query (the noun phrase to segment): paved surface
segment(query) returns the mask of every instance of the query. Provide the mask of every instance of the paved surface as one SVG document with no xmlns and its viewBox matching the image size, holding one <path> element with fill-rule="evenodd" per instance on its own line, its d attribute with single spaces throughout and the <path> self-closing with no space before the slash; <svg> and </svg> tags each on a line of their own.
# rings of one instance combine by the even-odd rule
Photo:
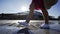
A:
<svg viewBox="0 0 60 34">
<path fill-rule="evenodd" d="M 28 30 L 34 33 L 32 34 L 60 34 L 60 24 L 58 22 L 54 23 L 55 21 L 50 23 L 50 29 L 40 29 L 39 26 L 43 23 L 45 22 L 39 22 L 41 21 L 37 22 L 39 21 L 33 21 L 29 23 L 31 24 L 33 24 L 28 27 L 30 30 Z M 4 22 L 4 24 L 0 24 L 0 34 L 16 34 L 18 31 L 19 30 L 26 27 L 23 26 L 23 28 L 21 25 L 13 23 L 14 24 L 8 23 L 5 24 Z M 34 26 L 33 27 L 33 25 L 34 25 Z"/>
</svg>

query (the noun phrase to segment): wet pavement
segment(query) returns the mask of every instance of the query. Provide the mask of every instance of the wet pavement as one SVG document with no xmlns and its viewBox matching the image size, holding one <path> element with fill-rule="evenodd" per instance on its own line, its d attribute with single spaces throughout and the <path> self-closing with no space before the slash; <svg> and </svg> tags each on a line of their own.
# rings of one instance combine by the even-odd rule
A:
<svg viewBox="0 0 60 34">
<path fill-rule="evenodd" d="M 34 34 L 60 34 L 60 21 L 50 21 L 49 25 L 50 29 L 41 29 L 40 26 L 42 24 L 44 24 L 44 21 L 41 21 L 37 20 L 39 21 L 36 20 L 32 21 L 31 20 L 30 24 L 33 24 L 28 27 L 30 30 L 28 31 L 30 31 Z M 20 24 L 16 23 L 15 24 L 16 20 L 14 21 L 13 22 L 14 23 L 9 23 L 8 24 L 7 20 L 3 20 L 7 22 L 7 23 L 3 23 L 3 25 L 1 20 L 0 25 L 0 34 L 17 34 L 17 32 L 21 29 L 25 28 L 26 27 L 19 25 Z M 12 22 L 12 21 L 10 21 L 8 22 Z M 19 21 L 17 21 L 17 22 L 18 22 Z"/>
</svg>

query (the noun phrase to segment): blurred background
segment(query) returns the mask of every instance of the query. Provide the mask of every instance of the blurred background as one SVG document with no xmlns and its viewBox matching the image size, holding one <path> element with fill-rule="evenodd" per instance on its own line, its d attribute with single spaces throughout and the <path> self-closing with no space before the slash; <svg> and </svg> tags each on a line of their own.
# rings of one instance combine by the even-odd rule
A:
<svg viewBox="0 0 60 34">
<path fill-rule="evenodd" d="M 4 19 L 9 20 L 25 20 L 27 16 L 29 13 L 29 5 L 30 5 L 32 0 L 0 0 L 0 20 L 6 20 Z M 52 20 L 60 20 L 60 9 L 59 11 L 60 7 L 60 0 L 58 0 L 58 3 L 57 3 L 51 7 L 48 11 L 49 15 L 49 19 Z M 43 20 L 43 16 L 41 10 L 34 10 L 34 13 L 33 20 Z"/>
<path fill-rule="evenodd" d="M 26 27 L 21 25 L 17 22 L 24 22 L 25 21 L 27 16 L 28 16 L 29 12 L 29 7 L 31 3 L 32 0 L 0 0 L 0 33 L 3 34 L 11 34 L 11 33 L 15 34 L 21 29 L 25 28 Z M 54 30 L 49 30 L 51 29 L 46 30 L 44 29 L 40 29 L 40 25 L 43 23 L 45 23 L 43 19 L 43 15 L 41 11 L 42 10 L 34 10 L 34 14 L 32 18 L 33 18 L 30 22 L 29 24 L 33 24 L 29 26 L 30 30 L 35 34 L 41 34 L 39 33 L 44 34 L 59 34 L 60 32 L 60 0 L 58 0 L 58 2 L 49 9 L 48 8 L 49 18 L 49 26 L 51 23 L 51 28 L 56 29 Z M 34 26 L 33 27 L 33 25 L 34 25 Z"/>
</svg>

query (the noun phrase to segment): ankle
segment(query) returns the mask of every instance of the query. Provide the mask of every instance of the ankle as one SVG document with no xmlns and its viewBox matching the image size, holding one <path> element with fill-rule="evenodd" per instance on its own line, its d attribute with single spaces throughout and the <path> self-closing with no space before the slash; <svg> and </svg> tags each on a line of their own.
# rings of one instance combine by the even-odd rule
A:
<svg viewBox="0 0 60 34">
<path fill-rule="evenodd" d="M 24 21 L 27 23 L 29 23 L 29 21 Z"/>
</svg>

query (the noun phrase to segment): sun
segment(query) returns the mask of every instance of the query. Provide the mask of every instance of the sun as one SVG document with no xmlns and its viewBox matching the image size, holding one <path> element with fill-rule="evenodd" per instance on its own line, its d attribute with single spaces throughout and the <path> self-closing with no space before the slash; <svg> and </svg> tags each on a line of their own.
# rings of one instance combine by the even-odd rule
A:
<svg viewBox="0 0 60 34">
<path fill-rule="evenodd" d="M 21 11 L 28 11 L 28 8 L 26 6 L 22 6 L 21 9 Z"/>
</svg>

